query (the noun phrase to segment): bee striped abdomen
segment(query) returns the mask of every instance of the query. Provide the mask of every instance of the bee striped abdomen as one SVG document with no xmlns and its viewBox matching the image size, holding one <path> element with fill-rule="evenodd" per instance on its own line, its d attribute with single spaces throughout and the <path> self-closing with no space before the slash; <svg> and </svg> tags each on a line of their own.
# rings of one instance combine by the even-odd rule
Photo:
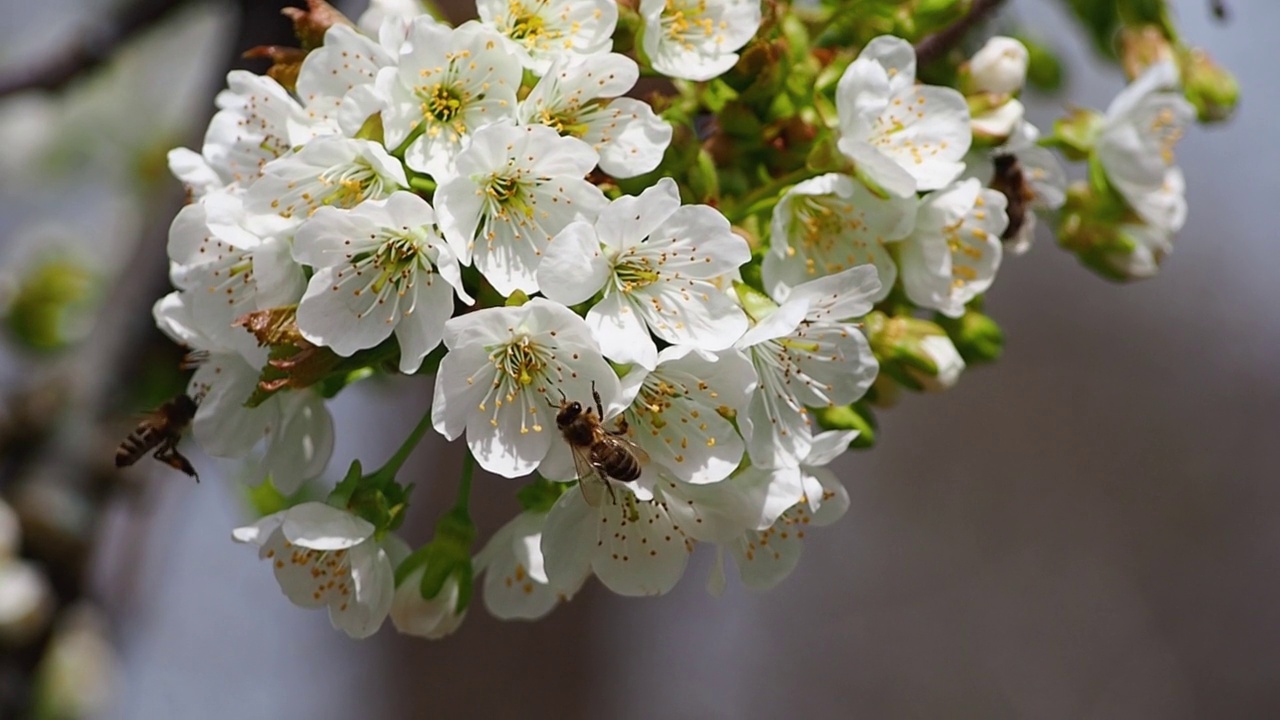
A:
<svg viewBox="0 0 1280 720">
<path fill-rule="evenodd" d="M 117 467 L 123 467 L 131 465 L 136 462 L 151 449 L 158 445 L 163 438 L 163 434 L 157 427 L 150 425 L 141 427 L 123 440 L 116 450 L 115 463 Z"/>
<path fill-rule="evenodd" d="M 641 474 L 642 469 L 639 460 L 630 452 L 626 448 L 607 443 L 600 443 L 592 447 L 592 462 L 611 478 L 623 482 L 630 482 L 636 480 Z"/>
</svg>

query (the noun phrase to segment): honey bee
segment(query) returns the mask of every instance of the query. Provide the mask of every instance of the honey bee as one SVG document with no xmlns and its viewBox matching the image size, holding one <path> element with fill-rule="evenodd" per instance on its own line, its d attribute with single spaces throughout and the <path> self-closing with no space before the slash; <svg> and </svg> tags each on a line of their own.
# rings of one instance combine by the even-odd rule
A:
<svg viewBox="0 0 1280 720">
<path fill-rule="evenodd" d="M 1027 221 L 1030 203 L 1035 200 L 1036 196 L 1017 157 L 1011 154 L 1001 154 L 994 157 L 994 174 L 989 187 L 1002 193 L 1007 198 L 1007 207 L 1008 225 L 1001 237 L 1002 240 L 1009 240 L 1016 237 Z"/>
<path fill-rule="evenodd" d="M 600 395 L 593 386 L 592 391 L 595 407 L 583 407 L 581 403 L 569 400 L 562 395 L 555 423 L 570 447 L 583 496 L 589 506 L 599 508 L 607 492 L 611 502 L 617 503 L 617 497 L 611 481 L 630 482 L 640 477 L 643 467 L 649 460 L 647 453 L 628 439 L 626 421 L 620 417 L 614 430 L 607 429 L 602 422 L 604 412 Z"/>
<path fill-rule="evenodd" d="M 195 415 L 199 400 L 184 393 L 166 402 L 143 418 L 134 430 L 121 443 L 116 450 L 115 463 L 118 468 L 135 464 L 145 454 L 154 448 L 154 458 L 199 480 L 198 474 L 187 458 L 177 451 L 177 445 L 184 431 Z"/>
</svg>

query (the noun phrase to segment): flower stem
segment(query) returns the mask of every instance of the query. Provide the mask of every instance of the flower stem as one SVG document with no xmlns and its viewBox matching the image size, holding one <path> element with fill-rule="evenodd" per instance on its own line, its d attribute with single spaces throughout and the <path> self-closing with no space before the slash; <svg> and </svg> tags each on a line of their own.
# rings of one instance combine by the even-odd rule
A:
<svg viewBox="0 0 1280 720">
<path fill-rule="evenodd" d="M 457 497 L 455 501 L 455 510 L 461 513 L 469 513 L 469 503 L 470 491 L 476 463 L 474 458 L 469 449 L 465 447 L 462 465 L 462 470 L 458 486 Z"/>
</svg>

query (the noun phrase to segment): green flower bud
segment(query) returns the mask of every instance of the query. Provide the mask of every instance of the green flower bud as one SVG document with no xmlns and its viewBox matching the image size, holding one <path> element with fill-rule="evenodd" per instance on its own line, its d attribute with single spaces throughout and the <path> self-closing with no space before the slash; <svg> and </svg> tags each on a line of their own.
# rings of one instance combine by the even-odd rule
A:
<svg viewBox="0 0 1280 720">
<path fill-rule="evenodd" d="M 1001 328 L 992 318 L 974 309 L 967 309 L 965 314 L 958 318 L 951 318 L 938 314 L 933 318 L 947 333 L 965 362 L 971 364 L 996 361 L 1002 353 L 1004 338 Z"/>
<path fill-rule="evenodd" d="M 1162 29 L 1154 25 L 1142 25 L 1123 28 L 1119 36 L 1119 57 L 1126 74 L 1131 80 L 1139 76 L 1148 68 L 1158 63 L 1174 59 L 1173 48 L 1167 36 Z"/>
<path fill-rule="evenodd" d="M 878 311 L 867 316 L 866 327 L 870 344 L 881 364 L 881 371 L 907 388 L 918 391 L 942 391 L 954 385 L 966 365 L 945 331 L 935 322 L 904 315 L 889 317 Z"/>
<path fill-rule="evenodd" d="M 850 449 L 868 449 L 876 443 L 877 424 L 873 413 L 869 407 L 860 402 L 850 405 L 813 409 L 813 414 L 820 427 L 826 430 L 857 430 L 859 434 L 850 444 Z"/>
<path fill-rule="evenodd" d="M 1215 63 L 1202 48 L 1186 48 L 1179 52 L 1179 62 L 1186 98 L 1196 107 L 1198 118 L 1201 122 L 1218 122 L 1228 119 L 1233 113 L 1239 100 L 1239 84 L 1231 73 Z"/>
</svg>

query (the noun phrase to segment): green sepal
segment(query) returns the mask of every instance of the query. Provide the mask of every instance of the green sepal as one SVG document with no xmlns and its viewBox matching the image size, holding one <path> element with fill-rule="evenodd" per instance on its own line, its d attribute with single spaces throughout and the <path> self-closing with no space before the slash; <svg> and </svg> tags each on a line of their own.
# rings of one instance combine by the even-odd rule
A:
<svg viewBox="0 0 1280 720">
<path fill-rule="evenodd" d="M 965 362 L 969 365 L 992 362 L 998 359 L 1003 352 L 1004 338 L 1003 331 L 993 319 L 975 309 L 970 308 L 959 318 L 951 318 L 939 313 L 934 315 L 934 321 L 945 330 Z"/>
<path fill-rule="evenodd" d="M 757 322 L 761 321 L 777 310 L 778 306 L 774 301 L 761 291 L 742 282 L 734 281 L 733 286 L 740 303 L 748 316 Z"/>
<path fill-rule="evenodd" d="M 859 402 L 850 405 L 811 409 L 819 426 L 826 430 L 854 430 L 859 433 L 850 444 L 850 449 L 864 449 L 872 447 L 876 442 L 877 426 L 871 409 Z"/>
<path fill-rule="evenodd" d="M 1096 111 L 1084 108 L 1076 108 L 1068 115 L 1054 121 L 1053 134 L 1040 143 L 1044 146 L 1058 148 L 1069 160 L 1078 161 L 1083 160 L 1092 153 L 1094 144 L 1104 122 L 1104 116 Z"/>
</svg>

